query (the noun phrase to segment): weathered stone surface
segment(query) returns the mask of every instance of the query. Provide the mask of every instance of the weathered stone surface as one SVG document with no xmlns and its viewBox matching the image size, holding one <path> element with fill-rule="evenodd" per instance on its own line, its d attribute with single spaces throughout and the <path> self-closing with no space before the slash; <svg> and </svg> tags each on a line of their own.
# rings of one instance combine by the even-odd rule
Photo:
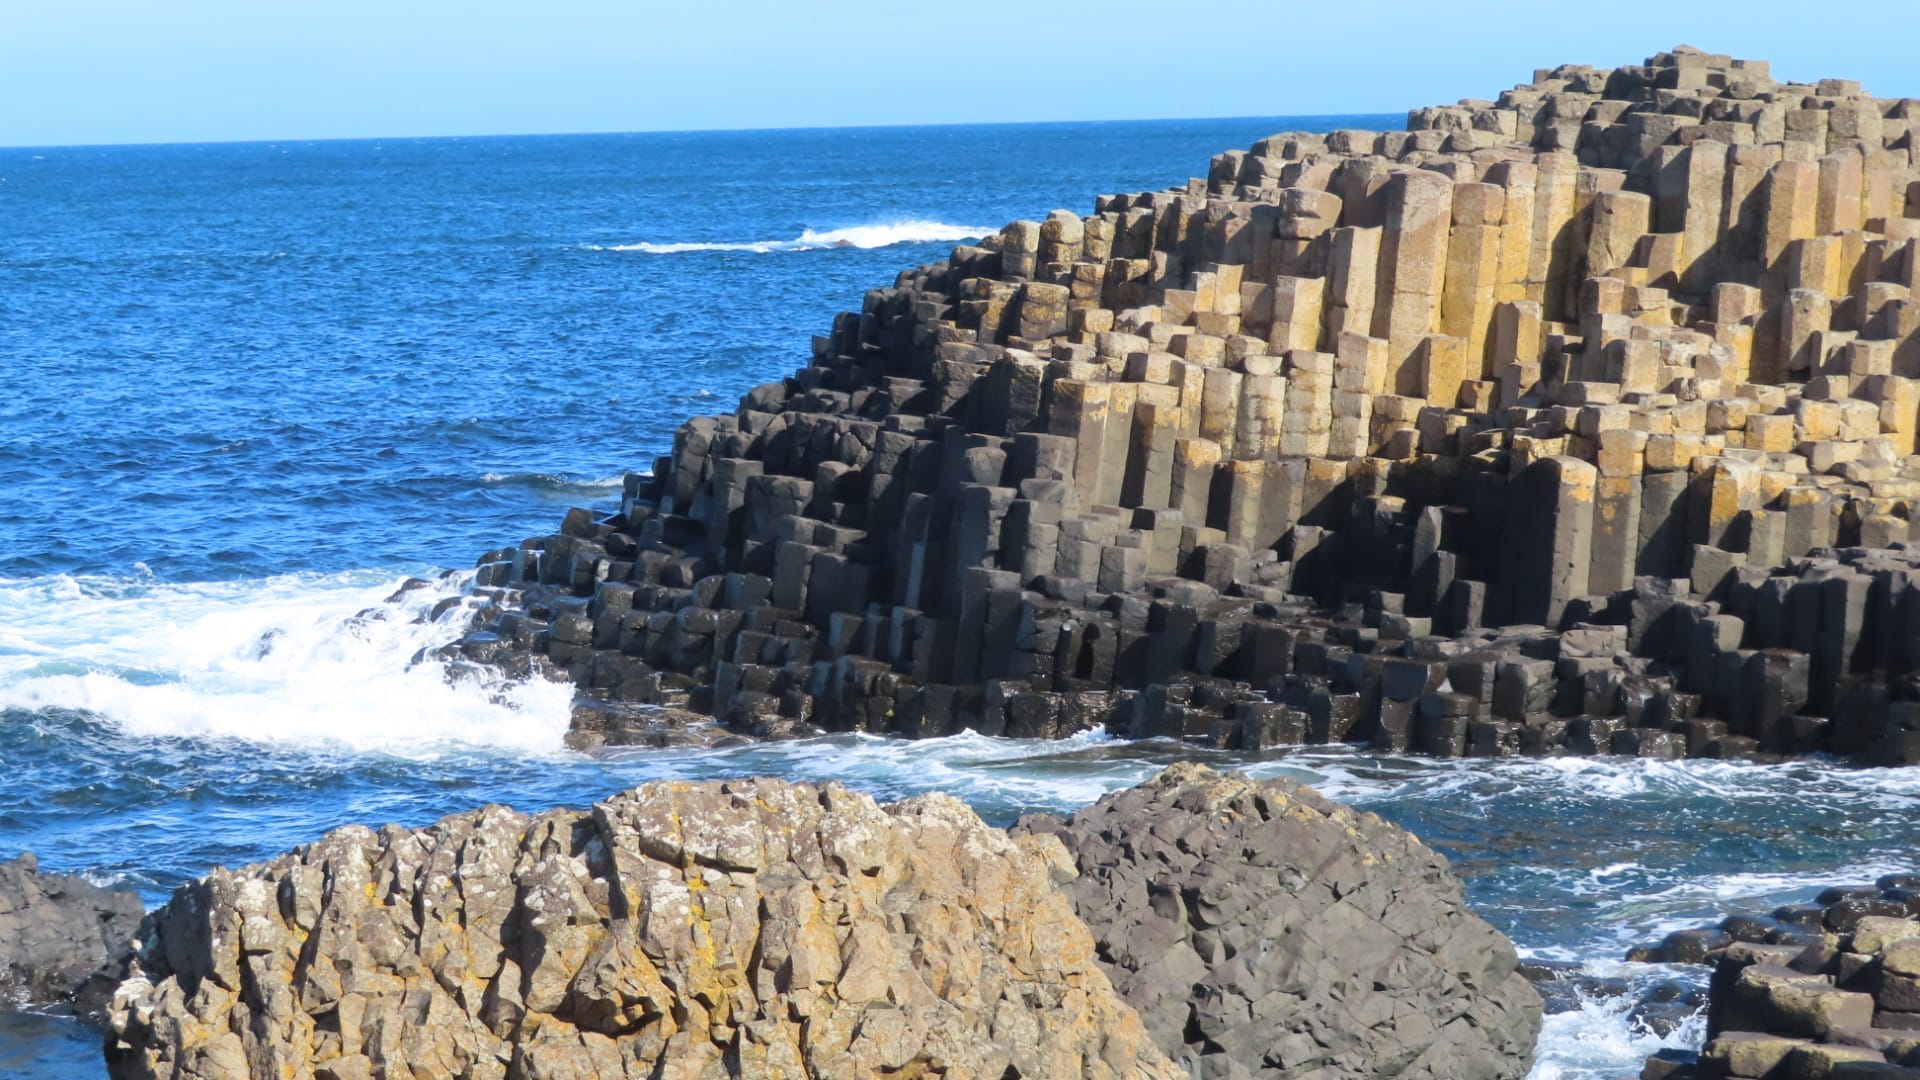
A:
<svg viewBox="0 0 1920 1080">
<path fill-rule="evenodd" d="M 1410 835 L 1372 816 L 1342 807 L 1289 780 L 1257 781 L 1184 763 L 1135 788 L 1110 795 L 1065 822 L 1043 817 L 1023 819 L 1014 832 L 1060 837 L 1081 872 L 1064 887 L 1095 937 L 1101 961 L 1161 1046 L 1196 1077 L 1426 1077 L 1459 1079 L 1525 1076 L 1541 1022 L 1541 1000 L 1521 975 L 1511 942 L 1470 911 L 1445 860 Z"/>
<path fill-rule="evenodd" d="M 95 1019 L 118 981 L 118 969 L 130 955 L 145 910 L 138 896 L 131 891 L 104 889 L 76 876 L 41 873 L 32 854 L 0 864 L 0 1007 L 68 1005 L 82 1018 Z"/>
<path fill-rule="evenodd" d="M 1036 837 L 1017 843 L 947 796 L 926 796 L 884 807 L 842 788 L 760 780 L 722 783 L 657 782 L 578 810 L 528 815 L 493 806 L 418 830 L 346 828 L 264 865 L 208 874 L 154 913 L 131 976 L 114 995 L 108 1061 L 114 1077 L 657 1077 L 1180 1077 L 1095 962 L 1093 941 L 1054 882 L 1073 871 L 1057 844 Z"/>
</svg>

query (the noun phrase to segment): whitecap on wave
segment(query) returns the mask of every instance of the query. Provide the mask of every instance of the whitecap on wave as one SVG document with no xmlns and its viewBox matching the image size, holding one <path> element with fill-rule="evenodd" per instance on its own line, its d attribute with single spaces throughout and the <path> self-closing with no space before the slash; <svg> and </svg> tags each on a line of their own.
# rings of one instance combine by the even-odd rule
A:
<svg viewBox="0 0 1920 1080">
<path fill-rule="evenodd" d="M 937 792 L 958 795 L 990 819 L 1006 822 L 1021 813 L 1036 811 L 1070 814 L 1113 790 L 1128 787 L 1156 773 L 1165 764 L 1152 755 L 1129 753 L 1135 746 L 1095 729 L 1057 740 L 1012 739 L 965 732 L 939 738 L 910 740 L 860 733 L 845 733 L 716 749 L 622 748 L 598 755 L 616 769 L 627 762 L 644 766 L 648 779 L 708 779 L 727 776 L 770 776 L 817 783 L 837 781 L 886 801 Z"/>
<path fill-rule="evenodd" d="M 707 242 L 641 242 L 611 245 L 586 245 L 591 250 L 656 254 L 675 254 L 695 252 L 736 252 L 755 253 L 792 252 L 839 248 L 875 249 L 909 243 L 957 242 L 979 238 L 997 231 L 989 228 L 955 225 L 929 220 L 912 220 L 899 222 L 861 225 L 825 230 L 805 229 L 798 238 L 782 240 Z"/>
<path fill-rule="evenodd" d="M 497 747 L 519 754 L 560 752 L 568 721 L 571 687 L 544 682 L 510 685 L 480 677 L 449 680 L 444 664 L 411 662 L 419 654 L 457 638 L 465 620 L 426 618 L 439 602 L 461 594 L 466 581 L 457 577 L 402 593 L 395 604 L 384 604 L 401 580 L 377 571 L 323 575 L 298 574 L 251 581 L 168 584 L 145 577 L 54 577 L 0 580 L 0 707 L 29 710 L 72 709 L 96 714 L 134 737 L 228 738 L 268 744 L 312 744 L 425 756 L 447 747 Z"/>
<path fill-rule="evenodd" d="M 1920 766 L 1863 770 L 1839 761 L 1815 758 L 1779 763 L 1694 759 L 1676 760 L 1606 756 L 1471 758 L 1442 759 L 1374 753 L 1362 747 L 1311 747 L 1288 755 L 1281 764 L 1267 763 L 1247 767 L 1256 775 L 1291 769 L 1326 795 L 1349 802 L 1379 802 L 1411 797 L 1434 799 L 1459 795 L 1475 799 L 1518 790 L 1537 790 L 1544 796 L 1654 800 L 1690 798 L 1719 802 L 1772 804 L 1789 790 L 1800 801 L 1831 801 L 1836 807 L 1866 804 L 1883 809 L 1920 810 Z"/>
<path fill-rule="evenodd" d="M 561 474 L 530 472 L 513 473 L 485 472 L 480 477 L 481 484 L 491 487 L 521 487 L 562 494 L 601 495 L 617 492 L 623 487 L 624 477 L 619 475 L 595 478 L 574 477 Z"/>
</svg>

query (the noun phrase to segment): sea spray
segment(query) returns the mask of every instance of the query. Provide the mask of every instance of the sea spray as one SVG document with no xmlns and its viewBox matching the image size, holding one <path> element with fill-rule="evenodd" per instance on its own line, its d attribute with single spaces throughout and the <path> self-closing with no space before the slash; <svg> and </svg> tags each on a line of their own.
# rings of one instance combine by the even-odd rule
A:
<svg viewBox="0 0 1920 1080">
<path fill-rule="evenodd" d="M 359 750 L 428 753 L 449 744 L 469 743 L 539 754 L 555 753 L 565 729 L 572 688 L 539 681 L 508 685 L 494 676 L 463 672 L 457 679 L 439 662 L 414 663 L 417 654 L 445 643 L 460 631 L 460 609 L 429 618 L 437 604 L 461 595 L 465 580 L 451 577 L 435 586 L 404 591 L 394 604 L 384 603 L 401 579 L 356 572 L 330 575 L 293 575 L 253 582 L 171 584 L 135 579 L 57 577 L 0 583 L 0 648 L 0 707 L 25 710 L 70 709 L 101 716 L 130 736 L 216 738 L 296 744 L 334 744 Z"/>
<path fill-rule="evenodd" d="M 1580 971 L 1580 975 L 1624 980 L 1624 993 L 1573 992 L 1571 1003 L 1549 1009 L 1542 1026 L 1537 1049 L 1537 1062 L 1528 1080 L 1625 1080 L 1639 1075 L 1640 1062 L 1662 1048 L 1698 1048 L 1705 1034 L 1705 1015 L 1697 1012 L 1672 1029 L 1662 1032 L 1644 1021 L 1636 1009 L 1659 983 L 1671 980 L 1676 972 L 1660 965 L 1621 965 L 1602 962 Z M 1683 978 L 1705 983 L 1705 968 L 1677 973 Z"/>
</svg>

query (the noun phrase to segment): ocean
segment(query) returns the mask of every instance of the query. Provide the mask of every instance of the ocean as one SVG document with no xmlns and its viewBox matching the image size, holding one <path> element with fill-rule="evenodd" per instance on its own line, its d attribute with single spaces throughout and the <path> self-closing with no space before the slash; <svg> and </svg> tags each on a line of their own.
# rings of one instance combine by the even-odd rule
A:
<svg viewBox="0 0 1920 1080">
<path fill-rule="evenodd" d="M 943 257 L 957 242 L 1060 206 L 1088 213 L 1095 193 L 1164 188 L 1205 172 L 1209 155 L 1281 130 L 1399 126 L 1394 116 L 0 150 L 0 821 L 0 857 L 34 850 L 44 866 L 138 889 L 151 906 L 209 867 L 258 861 L 345 823 L 421 825 L 479 804 L 578 805 L 651 778 L 756 775 L 840 781 L 883 798 L 948 790 L 1000 823 L 1030 809 L 1068 812 L 1181 756 L 1291 775 L 1413 830 L 1451 858 L 1478 909 L 1534 958 L 1580 965 L 1600 989 L 1558 997 L 1542 1038 L 1536 1078 L 1631 1078 L 1652 1049 L 1699 1039 L 1699 1019 L 1672 1031 L 1643 1024 L 1636 1002 L 1702 986 L 1705 971 L 1621 963 L 1628 946 L 1719 915 L 1810 898 L 1821 886 L 1911 868 L 1920 842 L 1920 770 L 1593 759 L 1438 762 L 1327 748 L 1243 758 L 1087 736 L 1041 744 L 965 736 L 916 744 L 849 736 L 712 751 L 567 752 L 567 689 L 450 683 L 436 666 L 409 663 L 452 629 L 412 618 L 464 584 L 456 574 L 483 551 L 554 530 L 568 506 L 611 509 L 625 471 L 646 471 L 686 415 L 730 410 L 740 392 L 805 364 L 811 337 L 903 268 Z M 0 1013 L 0 1076 L 100 1077 L 98 1037 L 61 1017 Z M 438 582 L 382 604 L 408 575 Z"/>
</svg>

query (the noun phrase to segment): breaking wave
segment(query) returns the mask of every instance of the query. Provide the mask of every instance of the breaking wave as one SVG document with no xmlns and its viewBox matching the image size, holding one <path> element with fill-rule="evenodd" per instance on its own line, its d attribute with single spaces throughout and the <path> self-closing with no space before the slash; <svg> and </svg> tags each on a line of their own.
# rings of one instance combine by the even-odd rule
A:
<svg viewBox="0 0 1920 1080">
<path fill-rule="evenodd" d="M 724 242 L 642 242 L 612 245 L 588 245 L 591 250 L 661 254 L 676 254 L 696 252 L 734 252 L 757 253 L 790 252 L 843 248 L 869 250 L 911 243 L 957 242 L 979 238 L 996 231 L 988 228 L 953 225 L 927 219 L 900 222 L 860 225 L 822 231 L 807 228 L 795 239 Z"/>
<path fill-rule="evenodd" d="M 289 575 L 257 581 L 171 584 L 148 579 L 58 576 L 0 581 L 0 709 L 78 710 L 106 718 L 127 735 L 139 737 L 236 739 L 261 744 L 307 744 L 428 756 L 451 745 L 503 748 L 516 753 L 558 753 L 567 723 L 572 688 L 550 683 L 508 685 L 484 678 L 450 680 L 444 665 L 412 658 L 457 637 L 465 621 L 439 604 L 461 604 L 463 577 L 403 591 L 394 604 L 383 603 L 401 584 L 386 572 L 355 572 L 329 575 Z"/>
</svg>

